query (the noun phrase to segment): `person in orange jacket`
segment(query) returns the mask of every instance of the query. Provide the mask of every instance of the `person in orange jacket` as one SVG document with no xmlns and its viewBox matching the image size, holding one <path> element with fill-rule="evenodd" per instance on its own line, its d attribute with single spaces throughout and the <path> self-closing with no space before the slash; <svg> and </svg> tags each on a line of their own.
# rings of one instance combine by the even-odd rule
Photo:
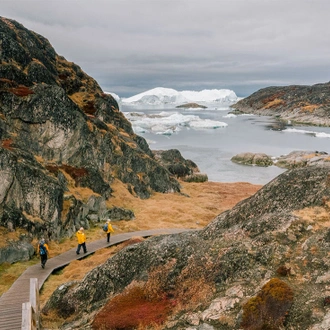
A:
<svg viewBox="0 0 330 330">
<path fill-rule="evenodd" d="M 38 246 L 38 254 L 40 255 L 41 261 L 41 267 L 44 268 L 48 258 L 49 252 L 49 248 L 44 239 L 42 238 L 39 243 Z"/>
<path fill-rule="evenodd" d="M 111 242 L 110 241 L 110 234 L 113 233 L 114 233 L 113 227 L 112 226 L 110 222 L 112 220 L 108 219 L 106 225 L 107 223 L 107 233 L 106 231 L 107 235 L 107 243 Z"/>
<path fill-rule="evenodd" d="M 87 253 L 86 244 L 86 236 L 84 232 L 84 228 L 82 227 L 77 231 L 76 235 L 78 240 L 78 244 L 76 252 L 77 256 L 78 255 L 80 254 L 80 250 L 82 246 L 84 253 Z"/>
</svg>

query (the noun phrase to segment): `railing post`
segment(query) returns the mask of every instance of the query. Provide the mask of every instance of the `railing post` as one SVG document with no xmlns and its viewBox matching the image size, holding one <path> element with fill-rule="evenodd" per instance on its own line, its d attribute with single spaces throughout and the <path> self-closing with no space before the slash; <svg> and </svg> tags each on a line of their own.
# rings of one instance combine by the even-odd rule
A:
<svg viewBox="0 0 330 330">
<path fill-rule="evenodd" d="M 39 296 L 39 292 L 38 279 L 36 278 L 30 278 L 30 299 L 31 305 L 34 311 L 34 322 L 37 330 L 40 330 L 40 309 Z"/>
<path fill-rule="evenodd" d="M 22 304 L 22 325 L 21 330 L 31 330 L 32 328 L 32 316 L 33 312 L 32 311 L 32 307 L 30 302 L 28 302 Z"/>
</svg>

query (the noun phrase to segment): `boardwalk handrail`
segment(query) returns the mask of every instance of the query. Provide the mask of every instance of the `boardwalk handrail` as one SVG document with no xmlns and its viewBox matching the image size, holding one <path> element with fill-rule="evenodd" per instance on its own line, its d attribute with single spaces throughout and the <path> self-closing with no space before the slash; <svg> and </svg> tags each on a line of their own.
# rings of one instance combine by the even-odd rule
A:
<svg viewBox="0 0 330 330">
<path fill-rule="evenodd" d="M 21 330 L 39 330 L 40 328 L 40 311 L 39 292 L 38 279 L 36 278 L 30 278 L 30 294 L 29 299 L 30 301 L 22 304 L 22 325 Z"/>
</svg>

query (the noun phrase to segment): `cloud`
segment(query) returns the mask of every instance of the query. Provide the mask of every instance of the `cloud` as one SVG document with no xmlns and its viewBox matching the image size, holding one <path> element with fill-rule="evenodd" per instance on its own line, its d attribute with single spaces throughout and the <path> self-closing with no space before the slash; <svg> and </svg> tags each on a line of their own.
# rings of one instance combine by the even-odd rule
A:
<svg viewBox="0 0 330 330">
<path fill-rule="evenodd" d="M 104 90 L 113 92 L 121 96 L 130 96 L 158 86 L 179 89 L 232 88 L 239 96 L 245 96 L 260 88 L 272 85 L 309 84 L 329 81 L 330 46 L 329 42 L 330 22 L 327 17 L 330 9 L 330 2 L 326 0 L 136 0 L 65 0 L 1 0 L 1 15 L 18 21 L 28 28 L 41 34 L 49 40 L 59 54 L 81 66 L 83 70 L 96 79 Z"/>
</svg>

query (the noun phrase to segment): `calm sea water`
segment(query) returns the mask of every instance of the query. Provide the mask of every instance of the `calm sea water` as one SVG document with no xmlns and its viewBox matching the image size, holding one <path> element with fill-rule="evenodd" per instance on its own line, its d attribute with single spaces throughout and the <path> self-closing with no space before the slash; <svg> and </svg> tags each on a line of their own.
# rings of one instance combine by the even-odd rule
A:
<svg viewBox="0 0 330 330">
<path fill-rule="evenodd" d="M 176 112 L 186 115 L 197 115 L 203 119 L 210 119 L 227 123 L 226 127 L 214 129 L 198 129 L 184 128 L 170 136 L 151 133 L 138 133 L 148 141 L 150 149 L 157 150 L 178 149 L 185 158 L 190 159 L 197 164 L 201 172 L 208 175 L 209 181 L 224 182 L 249 182 L 255 184 L 266 184 L 284 171 L 276 166 L 266 167 L 246 166 L 233 163 L 231 159 L 234 155 L 244 152 L 261 152 L 271 156 L 280 156 L 295 150 L 303 150 L 324 151 L 330 153 L 330 128 L 318 127 L 290 127 L 298 130 L 294 132 L 281 131 L 273 128 L 276 122 L 272 117 L 252 116 L 243 115 L 231 118 L 224 118 L 231 110 L 227 108 L 220 110 L 180 110 L 171 108 L 166 110 Z M 122 107 L 122 111 L 142 112 L 146 114 L 156 114 L 164 110 Z M 315 132 L 323 132 L 325 137 L 316 137 Z"/>
</svg>

